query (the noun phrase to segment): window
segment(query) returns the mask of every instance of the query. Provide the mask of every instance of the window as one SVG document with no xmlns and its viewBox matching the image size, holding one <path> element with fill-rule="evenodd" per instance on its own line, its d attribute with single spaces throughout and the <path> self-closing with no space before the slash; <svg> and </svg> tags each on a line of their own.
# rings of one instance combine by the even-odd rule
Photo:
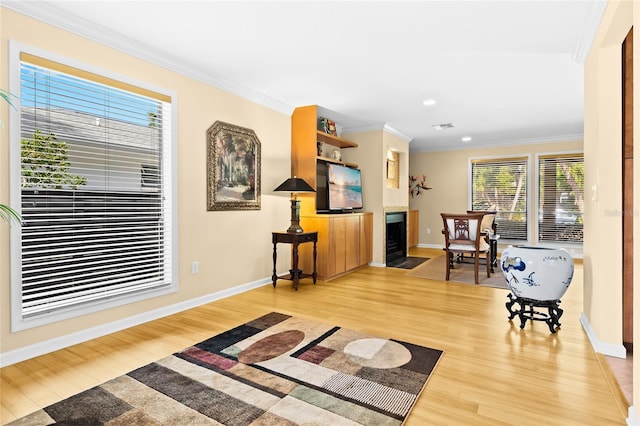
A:
<svg viewBox="0 0 640 426">
<path fill-rule="evenodd" d="M 584 189 L 584 161 L 583 154 L 538 156 L 538 240 L 546 242 L 563 242 L 582 243 L 583 239 Z"/>
<path fill-rule="evenodd" d="M 502 239 L 515 240 L 527 240 L 528 233 L 527 206 L 527 197 L 528 159 L 525 157 L 515 158 L 472 160 L 471 165 L 471 205 L 474 210 L 497 210 L 496 221 L 497 229 Z"/>
<path fill-rule="evenodd" d="M 20 181 L 11 183 L 19 189 L 21 210 L 26 223 L 20 229 L 20 248 L 13 253 L 20 268 L 13 278 L 15 296 L 12 305 L 14 330 L 73 316 L 88 305 L 102 308 L 175 291 L 173 205 L 173 157 L 171 97 L 24 52 L 18 52 L 20 60 Z"/>
</svg>

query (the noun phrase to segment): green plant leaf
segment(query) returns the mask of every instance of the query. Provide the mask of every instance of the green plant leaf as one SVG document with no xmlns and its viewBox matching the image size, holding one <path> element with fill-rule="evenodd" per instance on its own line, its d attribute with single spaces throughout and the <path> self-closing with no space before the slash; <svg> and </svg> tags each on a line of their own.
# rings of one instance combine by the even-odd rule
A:
<svg viewBox="0 0 640 426">
<path fill-rule="evenodd" d="M 8 103 L 11 107 L 15 109 L 16 108 L 12 101 L 12 97 L 15 98 L 17 98 L 18 97 L 14 95 L 7 91 L 3 89 L 0 89 L 0 98 L 1 98 Z"/>
<path fill-rule="evenodd" d="M 0 218 L 6 222 L 10 224 L 14 222 L 21 225 L 23 223 L 23 219 L 19 213 L 12 208 L 4 204 L 0 204 Z"/>
</svg>

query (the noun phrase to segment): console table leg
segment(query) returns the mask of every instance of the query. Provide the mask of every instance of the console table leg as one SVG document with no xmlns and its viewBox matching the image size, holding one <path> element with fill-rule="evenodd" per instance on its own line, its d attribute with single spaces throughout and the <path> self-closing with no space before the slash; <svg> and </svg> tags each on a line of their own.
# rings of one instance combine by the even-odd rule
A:
<svg viewBox="0 0 640 426">
<path fill-rule="evenodd" d="M 273 246 L 274 246 L 273 251 L 273 270 L 272 279 L 274 289 L 276 287 L 277 279 L 278 279 L 276 271 L 277 251 L 276 247 L 278 243 L 274 243 Z"/>
<path fill-rule="evenodd" d="M 313 272 L 312 274 L 313 282 L 314 286 L 316 284 L 317 276 L 316 264 L 317 252 L 316 242 L 314 240 L 313 245 Z"/>
<path fill-rule="evenodd" d="M 298 244 L 294 242 L 293 247 L 293 268 L 292 273 L 294 276 L 293 277 L 294 288 L 297 292 L 299 283 L 300 275 L 300 271 L 298 271 Z"/>
</svg>

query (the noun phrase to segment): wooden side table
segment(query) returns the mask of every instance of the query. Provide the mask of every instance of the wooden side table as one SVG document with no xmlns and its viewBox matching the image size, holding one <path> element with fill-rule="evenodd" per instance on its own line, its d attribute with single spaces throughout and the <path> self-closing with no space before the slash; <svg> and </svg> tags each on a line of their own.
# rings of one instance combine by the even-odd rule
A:
<svg viewBox="0 0 640 426">
<path fill-rule="evenodd" d="M 273 276 L 272 274 L 273 287 L 275 288 L 278 279 L 285 279 L 293 281 L 294 288 L 297 292 L 300 278 L 312 277 L 314 285 L 316 284 L 317 272 L 316 273 L 317 241 L 317 231 L 313 232 L 292 233 L 284 232 L 272 232 L 273 254 Z M 277 243 L 283 243 L 292 244 L 293 248 L 292 257 L 293 264 L 289 274 L 279 277 L 276 272 L 277 248 Z M 298 248 L 301 243 L 313 242 L 313 272 L 310 274 L 305 274 L 302 270 L 298 269 Z"/>
</svg>

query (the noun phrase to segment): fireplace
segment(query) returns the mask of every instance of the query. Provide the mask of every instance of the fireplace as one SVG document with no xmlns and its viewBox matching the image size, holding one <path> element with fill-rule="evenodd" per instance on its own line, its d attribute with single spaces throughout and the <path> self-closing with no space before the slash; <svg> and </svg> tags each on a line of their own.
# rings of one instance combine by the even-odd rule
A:
<svg viewBox="0 0 640 426">
<path fill-rule="evenodd" d="M 388 212 L 385 217 L 386 227 L 386 265 L 393 261 L 407 256 L 407 239 L 406 212 Z"/>
</svg>

